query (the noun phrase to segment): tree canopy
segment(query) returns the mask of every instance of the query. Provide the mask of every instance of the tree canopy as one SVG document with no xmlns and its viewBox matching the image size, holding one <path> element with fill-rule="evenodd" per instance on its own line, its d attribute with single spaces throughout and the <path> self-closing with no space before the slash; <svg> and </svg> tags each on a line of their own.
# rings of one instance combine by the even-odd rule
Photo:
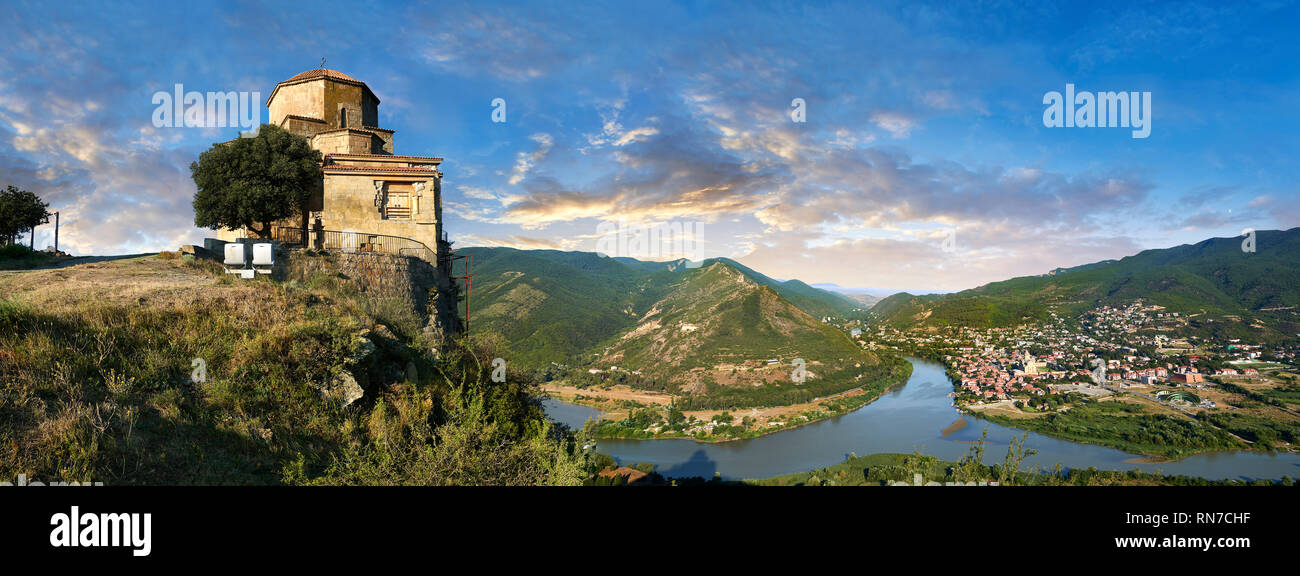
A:
<svg viewBox="0 0 1300 576">
<path fill-rule="evenodd" d="M 275 126 L 267 124 L 261 126 L 256 136 L 217 144 L 200 155 L 199 160 L 191 165 L 192 176 L 198 190 L 193 201 L 196 226 L 212 229 L 225 228 L 246 228 L 262 237 L 270 237 L 273 222 L 300 213 L 311 194 L 321 183 L 320 153 L 310 147 L 306 139 Z"/>
<path fill-rule="evenodd" d="M 47 222 L 49 217 L 48 204 L 35 194 L 9 185 L 6 190 L 0 192 L 0 239 L 4 239 L 8 244 L 12 244 L 16 235 L 32 229 L 36 226 Z"/>
</svg>

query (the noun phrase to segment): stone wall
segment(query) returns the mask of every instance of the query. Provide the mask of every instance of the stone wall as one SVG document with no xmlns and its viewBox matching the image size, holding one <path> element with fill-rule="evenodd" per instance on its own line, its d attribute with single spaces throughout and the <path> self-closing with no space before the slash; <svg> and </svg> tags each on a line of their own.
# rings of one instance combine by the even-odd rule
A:
<svg viewBox="0 0 1300 576">
<path fill-rule="evenodd" d="M 429 291 L 437 286 L 437 269 L 422 259 L 378 253 L 353 253 L 337 252 L 319 253 L 298 249 L 288 250 L 288 261 L 284 279 L 305 282 L 317 273 L 340 278 L 355 287 L 357 291 L 371 298 L 400 300 L 423 316 L 428 316 Z"/>
<path fill-rule="evenodd" d="M 325 155 L 338 154 L 391 154 L 391 148 L 385 149 L 386 143 L 378 133 L 357 128 L 345 129 L 335 129 L 316 133 L 311 140 L 311 146 Z"/>
<path fill-rule="evenodd" d="M 378 126 L 377 100 L 368 94 L 361 85 L 323 78 L 313 80 L 280 86 L 276 89 L 273 100 L 269 103 L 270 123 L 279 124 L 286 115 L 295 115 L 324 120 L 330 129 L 342 127 L 340 110 L 347 108 L 348 127 Z"/>
<path fill-rule="evenodd" d="M 322 226 L 326 230 L 380 234 L 409 238 L 423 243 L 432 250 L 438 250 L 438 195 L 440 191 L 436 178 L 425 179 L 411 178 L 385 180 L 383 176 L 327 174 L 324 178 L 324 192 L 322 204 Z M 375 183 L 379 179 L 394 185 L 413 186 L 416 181 L 425 182 L 424 190 L 420 198 L 412 198 L 412 217 L 408 220 L 386 219 L 375 204 Z"/>
<path fill-rule="evenodd" d="M 340 278 L 366 298 L 397 301 L 415 311 L 426 322 L 425 331 L 434 332 L 440 339 L 460 333 L 460 320 L 458 316 L 456 287 L 453 281 L 431 264 L 418 258 L 377 253 L 317 252 L 300 249 L 284 250 L 285 265 L 283 279 L 305 282 L 318 273 Z"/>
<path fill-rule="evenodd" d="M 269 104 L 270 123 L 279 124 L 286 115 L 295 115 L 324 120 L 328 126 L 328 118 L 322 117 L 326 107 L 324 85 L 323 80 L 280 86 L 274 93 L 274 98 Z"/>
</svg>

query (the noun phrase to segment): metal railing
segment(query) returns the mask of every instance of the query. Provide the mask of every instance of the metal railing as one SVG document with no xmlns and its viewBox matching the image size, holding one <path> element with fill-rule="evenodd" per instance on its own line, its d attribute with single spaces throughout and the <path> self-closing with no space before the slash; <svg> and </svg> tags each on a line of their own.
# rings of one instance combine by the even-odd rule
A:
<svg viewBox="0 0 1300 576">
<path fill-rule="evenodd" d="M 274 230 L 273 238 L 285 246 L 299 246 L 319 250 L 336 251 L 348 253 L 380 253 L 416 257 L 437 266 L 437 253 L 422 242 L 408 238 L 363 232 L 349 232 L 314 229 L 310 230 L 294 227 L 279 227 Z"/>
</svg>

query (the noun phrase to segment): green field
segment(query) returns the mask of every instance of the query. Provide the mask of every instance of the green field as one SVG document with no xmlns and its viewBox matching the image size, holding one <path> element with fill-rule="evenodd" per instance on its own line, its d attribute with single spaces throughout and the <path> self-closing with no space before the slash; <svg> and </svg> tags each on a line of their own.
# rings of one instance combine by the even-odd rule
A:
<svg viewBox="0 0 1300 576">
<path fill-rule="evenodd" d="M 1131 453 L 1175 459 L 1202 452 L 1249 449 L 1247 445 L 1208 423 L 1148 413 L 1141 406 L 1119 402 L 1104 402 L 1090 401 L 1074 405 L 1068 410 L 1036 418 L 1014 419 L 985 414 L 976 414 L 981 418 L 1006 426 L 1023 429 L 1066 440 L 1112 447 Z"/>
</svg>

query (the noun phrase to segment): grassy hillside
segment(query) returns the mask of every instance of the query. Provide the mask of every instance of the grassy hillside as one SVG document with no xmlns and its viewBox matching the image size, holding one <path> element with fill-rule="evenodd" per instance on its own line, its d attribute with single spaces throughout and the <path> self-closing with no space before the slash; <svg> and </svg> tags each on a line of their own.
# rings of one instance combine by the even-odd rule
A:
<svg viewBox="0 0 1300 576">
<path fill-rule="evenodd" d="M 51 264 L 67 259 L 41 251 L 34 251 L 20 244 L 12 244 L 10 245 L 0 246 L 0 270 L 28 269 Z"/>
<path fill-rule="evenodd" d="M 552 362 L 569 363 L 598 343 L 628 327 L 661 295 L 674 274 L 665 268 L 659 270 L 641 269 L 592 253 L 549 251 L 524 251 L 507 248 L 465 248 L 457 254 L 474 256 L 474 281 L 472 294 L 471 327 L 476 333 L 500 335 L 503 347 L 510 351 L 513 360 L 527 366 L 540 366 Z"/>
<path fill-rule="evenodd" d="M 740 407 L 803 402 L 881 380 L 897 366 L 857 347 L 843 332 L 824 324 L 782 297 L 771 286 L 754 281 L 743 271 L 720 259 L 688 272 L 633 326 L 610 341 L 596 356 L 595 366 L 603 370 L 617 365 L 626 371 L 639 371 L 641 376 L 627 380 L 630 385 L 684 395 L 682 405 L 699 408 Z M 797 358 L 807 363 L 808 379 L 798 384 L 791 382 L 792 361 Z"/>
<path fill-rule="evenodd" d="M 860 305 L 851 299 L 794 280 L 777 281 L 728 259 L 710 259 L 693 268 L 686 261 L 650 262 L 585 253 L 501 248 L 465 248 L 457 253 L 474 256 L 475 271 L 471 325 L 476 337 L 496 342 L 510 354 L 509 361 L 530 368 L 546 368 L 552 361 L 569 367 L 551 375 L 608 386 L 610 377 L 634 387 L 683 395 L 683 405 L 701 408 L 803 403 L 870 383 L 883 385 L 898 379 L 908 368 L 902 361 L 862 351 L 842 332 L 821 322 L 821 316 L 840 316 Z M 810 376 L 803 384 L 792 384 L 793 359 L 805 360 Z M 589 369 L 606 371 L 600 376 L 587 376 Z"/>
<path fill-rule="evenodd" d="M 1016 325 L 1024 320 L 1045 319 L 1049 307 L 1055 307 L 1061 315 L 1071 315 L 1101 304 L 1119 304 L 1140 298 L 1183 314 L 1236 315 L 1264 320 L 1269 326 L 1258 331 L 1265 336 L 1280 336 L 1300 332 L 1300 316 L 1295 312 L 1300 304 L 1300 228 L 1284 231 L 1258 231 L 1255 253 L 1242 252 L 1242 238 L 1217 238 L 1167 249 L 1149 250 L 1118 260 L 1053 271 L 1046 275 L 1016 278 L 949 295 L 917 296 L 897 293 L 876 304 L 870 313 L 877 319 L 898 326 L 962 324 L 980 327 Z"/>
<path fill-rule="evenodd" d="M 365 300 L 323 275 L 303 284 L 237 280 L 204 263 L 152 256 L 47 270 L 0 273 L 0 476 L 11 481 L 21 474 L 39 481 L 95 481 L 110 484 L 525 484 L 581 482 L 584 472 L 570 442 L 548 426 L 533 385 L 517 375 L 498 385 L 486 378 L 491 351 L 449 350 L 439 358 L 431 355 L 412 312 Z M 336 392 L 351 379 L 365 394 L 347 407 Z M 196 359 L 203 360 L 203 381 L 195 383 Z"/>
<path fill-rule="evenodd" d="M 648 262 L 627 258 L 609 258 L 594 253 L 471 247 L 457 250 L 460 255 L 474 255 L 474 278 L 471 324 L 477 334 L 499 334 L 502 344 L 521 365 L 537 367 L 553 362 L 568 363 L 581 361 L 596 345 L 633 326 L 675 284 L 702 268 L 689 268 L 686 261 Z M 847 297 L 811 287 L 797 280 L 778 282 L 730 260 L 707 260 L 703 266 L 722 261 L 756 284 L 765 286 L 814 317 L 841 315 L 859 305 Z"/>
<path fill-rule="evenodd" d="M 705 266 L 714 261 L 722 262 L 739 271 L 752 281 L 760 285 L 768 287 L 785 299 L 814 317 L 838 316 L 842 317 L 849 314 L 855 309 L 862 308 L 863 304 L 845 295 L 811 286 L 797 279 L 778 281 L 757 272 L 731 259 L 721 258 L 705 261 Z"/>
</svg>

